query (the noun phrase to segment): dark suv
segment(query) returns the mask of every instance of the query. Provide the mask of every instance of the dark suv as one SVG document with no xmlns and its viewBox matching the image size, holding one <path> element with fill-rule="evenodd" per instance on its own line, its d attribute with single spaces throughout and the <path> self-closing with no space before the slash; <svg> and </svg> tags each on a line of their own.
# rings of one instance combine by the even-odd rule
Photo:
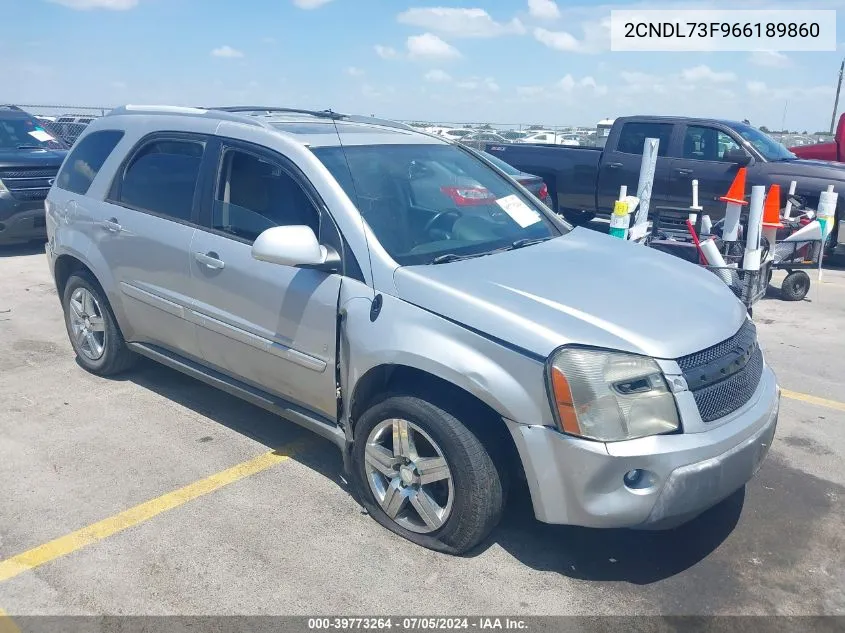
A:
<svg viewBox="0 0 845 633">
<path fill-rule="evenodd" d="M 0 106 L 0 244 L 5 244 L 46 238 L 44 201 L 67 152 L 67 145 L 45 130 L 38 121 L 26 112 L 15 106 Z"/>
</svg>

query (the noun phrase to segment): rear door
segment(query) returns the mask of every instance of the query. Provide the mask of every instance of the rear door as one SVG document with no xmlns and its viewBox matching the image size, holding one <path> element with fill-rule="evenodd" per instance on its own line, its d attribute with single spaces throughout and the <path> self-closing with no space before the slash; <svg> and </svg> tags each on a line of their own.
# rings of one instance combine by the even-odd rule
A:
<svg viewBox="0 0 845 633">
<path fill-rule="evenodd" d="M 142 139 L 119 169 L 111 190 L 98 215 L 94 228 L 98 247 L 114 277 L 120 293 L 132 340 L 151 343 L 192 358 L 199 358 L 195 327 L 186 317 L 190 302 L 189 250 L 198 211 L 198 181 L 209 138 L 203 135 L 176 133 L 156 133 Z"/>
<path fill-rule="evenodd" d="M 685 124 L 680 126 L 682 142 L 672 161 L 672 198 L 674 206 L 688 206 L 692 204 L 692 180 L 697 179 L 699 184 L 699 205 L 704 208 L 703 213 L 709 214 L 714 221 L 724 216 L 725 206 L 718 198 L 726 194 L 740 166 L 731 160 L 729 152 L 745 152 L 739 143 L 728 130 L 711 125 L 701 124 Z"/>
<path fill-rule="evenodd" d="M 598 193 L 598 213 L 607 214 L 612 212 L 614 202 L 618 199 L 621 185 L 627 185 L 629 195 L 635 195 L 638 187 L 645 138 L 659 138 L 658 156 L 650 204 L 651 209 L 669 204 L 671 193 L 671 168 L 670 149 L 673 139 L 674 123 L 663 122 L 626 121 L 622 125 L 613 146 L 605 148 L 599 170 Z"/>
<path fill-rule="evenodd" d="M 240 141 L 226 139 L 221 142 L 208 180 L 212 182 L 205 193 L 200 229 L 195 232 L 190 248 L 189 264 L 194 302 L 191 318 L 196 323 L 201 355 L 207 364 L 235 378 L 313 410 L 332 420 L 336 418 L 336 352 L 337 306 L 342 275 L 269 263 L 252 259 L 251 248 L 254 239 L 266 229 L 281 225 L 308 225 L 322 242 L 341 250 L 340 235 L 313 188 L 295 166 L 280 154 Z"/>
</svg>

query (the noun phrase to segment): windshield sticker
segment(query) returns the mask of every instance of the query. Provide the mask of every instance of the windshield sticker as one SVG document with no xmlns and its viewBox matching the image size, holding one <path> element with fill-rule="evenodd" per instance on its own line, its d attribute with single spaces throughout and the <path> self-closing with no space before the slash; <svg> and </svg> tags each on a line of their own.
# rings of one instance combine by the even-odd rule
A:
<svg viewBox="0 0 845 633">
<path fill-rule="evenodd" d="M 539 213 L 527 205 L 516 195 L 510 195 L 497 200 L 496 203 L 518 224 L 523 228 L 525 228 L 541 221 L 541 217 Z"/>
<path fill-rule="evenodd" d="M 55 140 L 53 136 L 42 130 L 29 131 L 28 134 L 37 140 L 41 142 L 46 142 Z"/>
</svg>

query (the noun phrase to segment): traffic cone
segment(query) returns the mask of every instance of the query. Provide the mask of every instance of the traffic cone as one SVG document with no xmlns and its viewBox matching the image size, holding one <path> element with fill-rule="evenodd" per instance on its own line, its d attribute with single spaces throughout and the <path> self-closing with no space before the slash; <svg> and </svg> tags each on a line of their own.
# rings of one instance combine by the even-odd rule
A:
<svg viewBox="0 0 845 633">
<path fill-rule="evenodd" d="M 780 199 L 781 193 L 779 185 L 775 184 L 770 187 L 764 206 L 762 225 L 763 228 L 762 233 L 769 244 L 769 252 L 773 254 L 777 236 L 777 231 L 782 225 L 780 219 Z"/>
<path fill-rule="evenodd" d="M 746 168 L 740 167 L 734 180 L 726 195 L 721 197 L 720 200 L 726 203 L 726 212 L 723 227 L 723 232 L 722 239 L 725 241 L 736 241 L 738 237 L 741 207 L 748 204 L 745 198 L 746 178 L 747 172 Z"/>
<path fill-rule="evenodd" d="M 746 206 L 748 203 L 745 199 L 746 180 L 747 172 L 745 167 L 739 168 L 734 180 L 726 195 L 721 197 L 720 201 Z"/>
</svg>

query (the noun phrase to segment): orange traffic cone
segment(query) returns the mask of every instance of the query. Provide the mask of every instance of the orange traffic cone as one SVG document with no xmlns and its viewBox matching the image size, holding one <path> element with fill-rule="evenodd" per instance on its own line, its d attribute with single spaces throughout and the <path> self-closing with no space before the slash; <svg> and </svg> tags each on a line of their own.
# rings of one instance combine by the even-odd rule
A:
<svg viewBox="0 0 845 633">
<path fill-rule="evenodd" d="M 746 178 L 746 167 L 740 167 L 736 176 L 729 190 L 726 195 L 720 198 L 720 201 L 728 203 L 732 203 L 740 205 L 746 205 L 749 203 L 745 200 Z"/>
<path fill-rule="evenodd" d="M 765 201 L 763 217 L 763 227 L 773 227 L 778 228 L 782 226 L 780 219 L 780 186 L 774 183 L 770 188 Z"/>
</svg>

